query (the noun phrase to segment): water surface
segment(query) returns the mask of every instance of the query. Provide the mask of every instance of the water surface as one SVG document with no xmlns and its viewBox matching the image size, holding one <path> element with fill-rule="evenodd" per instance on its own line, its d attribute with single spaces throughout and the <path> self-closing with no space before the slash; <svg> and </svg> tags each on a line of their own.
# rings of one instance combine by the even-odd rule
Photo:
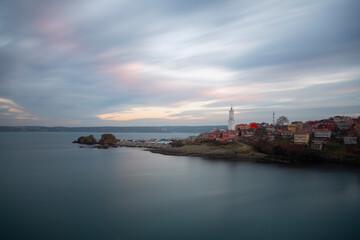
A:
<svg viewBox="0 0 360 240">
<path fill-rule="evenodd" d="M 0 239 L 260 239 L 360 239 L 360 173 L 358 169 L 349 169 L 321 167 L 289 167 L 284 165 L 243 162 L 212 161 L 196 157 L 170 156 L 155 154 L 136 148 L 97 149 L 81 148 L 71 141 L 86 133 L 0 133 Z M 164 138 L 172 136 L 183 137 L 188 134 L 166 134 L 116 133 L 117 138 L 134 138 L 151 137 Z"/>
</svg>

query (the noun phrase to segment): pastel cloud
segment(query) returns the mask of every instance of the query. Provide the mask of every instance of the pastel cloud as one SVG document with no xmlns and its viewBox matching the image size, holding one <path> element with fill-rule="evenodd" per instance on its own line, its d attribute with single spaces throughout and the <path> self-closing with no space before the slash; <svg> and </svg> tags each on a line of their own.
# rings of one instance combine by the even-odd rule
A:
<svg viewBox="0 0 360 240">
<path fill-rule="evenodd" d="M 203 117 L 194 116 L 182 113 L 192 111 L 198 111 L 203 110 L 205 106 L 215 101 L 209 101 L 207 102 L 195 102 L 187 103 L 174 107 L 176 106 L 159 107 L 155 106 L 143 107 L 135 107 L 128 110 L 124 110 L 120 112 L 107 113 L 103 114 L 97 115 L 97 117 L 103 120 L 121 121 L 125 121 L 137 119 L 153 119 L 157 118 L 166 119 L 177 119 L 181 118 L 188 119 L 203 119 Z"/>
<path fill-rule="evenodd" d="M 153 1 L 79 0 L 49 1 L 35 0 L 27 4 L 6 0 L 0 3 L 0 17 L 4 20 L 0 28 L 0 118 L 0 124 L 73 125 L 185 124 L 224 124 L 230 103 L 236 106 L 236 118 L 242 121 L 271 120 L 270 112 L 274 111 L 301 120 L 324 117 L 333 115 L 358 113 L 360 98 L 359 92 L 360 34 L 358 30 L 359 14 L 359 2 L 354 0 L 304 1 L 234 1 L 173 1 L 159 0 Z"/>
<path fill-rule="evenodd" d="M 8 104 L 15 107 L 19 107 L 13 100 L 2 98 L 0 98 L 0 103 L 3 103 Z"/>
<path fill-rule="evenodd" d="M 2 105 L 0 105 L 0 119 L 2 115 L 4 117 L 5 117 L 9 119 L 19 119 L 24 120 L 26 119 L 37 120 L 38 118 L 31 115 L 23 111 L 21 107 L 12 100 L 3 98 L 0 98 L 0 103 L 5 103 Z"/>
</svg>

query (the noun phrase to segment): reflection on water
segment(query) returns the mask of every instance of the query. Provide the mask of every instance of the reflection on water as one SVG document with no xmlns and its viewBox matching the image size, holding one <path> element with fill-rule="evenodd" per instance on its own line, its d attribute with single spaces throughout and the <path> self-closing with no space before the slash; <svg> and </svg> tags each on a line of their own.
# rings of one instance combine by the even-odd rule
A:
<svg viewBox="0 0 360 240">
<path fill-rule="evenodd" d="M 264 164 L 245 162 L 212 161 L 200 158 L 168 156 L 152 153 L 135 148 L 99 149 L 83 149 L 70 142 L 82 134 L 74 133 L 0 133 L 0 172 L 0 239 L 358 239 L 360 232 L 358 225 L 360 218 L 360 175 L 358 169 L 353 170 L 330 167 L 292 167 L 276 164 Z"/>
</svg>

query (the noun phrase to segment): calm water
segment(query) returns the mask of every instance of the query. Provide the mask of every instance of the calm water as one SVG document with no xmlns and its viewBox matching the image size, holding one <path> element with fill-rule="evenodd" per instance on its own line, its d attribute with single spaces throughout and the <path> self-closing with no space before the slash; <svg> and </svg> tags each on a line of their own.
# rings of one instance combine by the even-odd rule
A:
<svg viewBox="0 0 360 240">
<path fill-rule="evenodd" d="M 133 148 L 101 149 L 80 148 L 70 142 L 85 133 L 0 133 L 0 239 L 99 239 L 103 240 L 150 239 L 360 239 L 360 171 L 322 167 L 286 167 L 281 165 L 244 162 L 234 163 L 223 161 L 211 161 L 200 158 L 167 156 L 152 153 Z M 168 137 L 172 134 L 116 134 L 118 138 Z M 174 134 L 180 138 L 188 134 Z"/>
</svg>

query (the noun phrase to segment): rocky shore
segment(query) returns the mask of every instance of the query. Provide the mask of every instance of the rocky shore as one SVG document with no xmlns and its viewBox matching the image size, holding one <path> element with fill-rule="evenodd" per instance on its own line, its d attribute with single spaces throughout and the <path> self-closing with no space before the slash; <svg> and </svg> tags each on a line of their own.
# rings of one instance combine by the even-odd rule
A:
<svg viewBox="0 0 360 240">
<path fill-rule="evenodd" d="M 280 148 L 281 146 L 273 145 L 266 143 L 256 142 L 255 144 L 238 142 L 221 143 L 211 142 L 204 142 L 200 143 L 194 142 L 190 142 L 185 139 L 180 140 L 178 139 L 140 139 L 136 140 L 122 139 L 116 139 L 114 135 L 110 134 L 103 134 L 100 139 L 95 139 L 92 135 L 79 137 L 74 143 L 89 145 L 93 148 L 103 149 L 121 147 L 132 147 L 143 148 L 148 151 L 165 155 L 184 156 L 192 156 L 209 158 L 213 159 L 242 160 L 248 160 L 265 162 L 296 163 L 337 163 L 349 165 L 360 165 L 360 161 L 358 156 L 337 155 L 304 150 L 296 152 L 295 150 L 288 152 L 286 148 Z"/>
<path fill-rule="evenodd" d="M 167 155 L 184 156 L 191 156 L 211 158 L 213 159 L 218 158 L 231 160 L 256 159 L 263 159 L 268 156 L 265 154 L 255 152 L 248 148 L 248 146 L 242 147 L 238 149 L 228 149 L 220 147 L 212 147 L 204 145 L 184 145 L 186 146 L 178 147 L 156 148 L 150 148 L 146 150 L 154 153 L 158 153 Z"/>
<path fill-rule="evenodd" d="M 216 158 L 237 160 L 242 159 L 264 159 L 268 155 L 256 152 L 249 146 L 244 144 L 234 144 L 230 146 L 215 146 L 204 144 L 199 145 L 193 144 L 183 144 L 179 145 L 174 143 L 180 140 L 166 139 L 153 139 L 145 141 L 143 140 L 136 140 L 116 139 L 112 134 L 103 134 L 100 140 L 96 140 L 92 135 L 80 137 L 74 143 L 89 145 L 93 145 L 92 148 L 98 148 L 103 149 L 121 147 L 134 147 L 143 148 L 150 152 L 168 155 L 183 156 L 193 156 L 211 158 Z"/>
</svg>

